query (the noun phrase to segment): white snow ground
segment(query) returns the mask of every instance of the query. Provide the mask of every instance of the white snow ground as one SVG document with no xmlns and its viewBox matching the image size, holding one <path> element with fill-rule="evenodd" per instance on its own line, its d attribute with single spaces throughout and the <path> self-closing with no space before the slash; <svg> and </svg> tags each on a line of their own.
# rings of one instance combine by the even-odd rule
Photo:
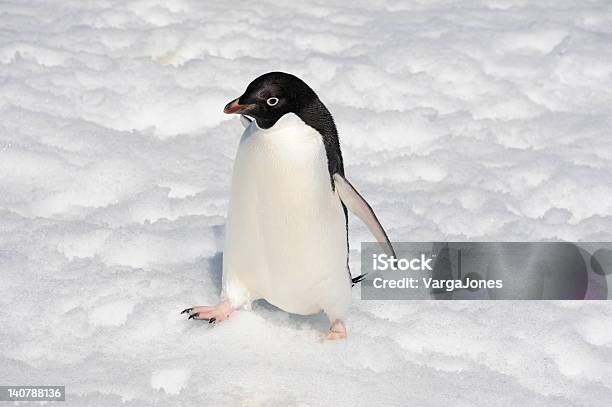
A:
<svg viewBox="0 0 612 407">
<path fill-rule="evenodd" d="M 514 302 L 365 302 L 356 297 L 349 321 L 349 341 L 319 344 L 317 338 L 327 326 L 323 317 L 294 317 L 261 305 L 253 312 L 242 312 L 212 329 L 177 315 L 183 307 L 216 302 L 219 289 L 221 252 L 232 162 L 241 128 L 237 118 L 222 115 L 221 108 L 259 74 L 272 70 L 292 71 L 310 83 L 337 118 L 349 178 L 367 195 L 393 240 L 612 240 L 612 3 L 605 0 L 373 1 L 265 2 L 17 0 L 0 2 L 0 384 L 66 384 L 69 406 L 160 405 L 201 406 L 485 406 L 612 406 L 612 306 L 606 303 Z M 351 220 L 352 268 L 359 271 L 358 242 L 371 239 L 363 225 Z"/>
</svg>

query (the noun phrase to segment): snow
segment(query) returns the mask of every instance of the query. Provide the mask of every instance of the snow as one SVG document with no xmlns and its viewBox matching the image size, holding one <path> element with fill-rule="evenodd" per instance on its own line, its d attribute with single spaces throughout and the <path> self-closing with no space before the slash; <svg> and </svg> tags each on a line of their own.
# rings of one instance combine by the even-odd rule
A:
<svg viewBox="0 0 612 407">
<path fill-rule="evenodd" d="M 215 303 L 219 292 L 224 229 L 233 157 L 242 127 L 236 117 L 222 115 L 222 108 L 260 74 L 274 69 L 295 73 L 312 86 L 333 113 L 340 132 L 348 177 L 370 201 L 394 241 L 499 240 L 612 240 L 612 3 L 604 0 L 374 1 L 340 2 L 241 1 L 223 2 L 133 0 L 100 2 L 15 0 L 0 3 L 0 322 L 0 384 L 67 385 L 67 406 L 151 405 L 278 406 L 407 406 L 602 406 L 612 404 L 612 307 L 605 302 L 361 302 L 355 289 L 347 342 L 319 343 L 318 336 L 327 328 L 324 316 L 296 317 L 262 304 L 213 328 L 178 315 L 186 306 Z M 351 219 L 352 271 L 359 271 L 359 242 L 371 240 L 365 226 Z"/>
</svg>

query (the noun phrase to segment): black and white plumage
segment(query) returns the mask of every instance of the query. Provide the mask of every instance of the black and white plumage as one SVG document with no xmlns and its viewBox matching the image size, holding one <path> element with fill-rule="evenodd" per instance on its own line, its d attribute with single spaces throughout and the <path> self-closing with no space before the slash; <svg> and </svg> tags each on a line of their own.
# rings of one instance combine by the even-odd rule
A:
<svg viewBox="0 0 612 407">
<path fill-rule="evenodd" d="M 250 305 L 252 301 L 262 298 L 286 311 L 299 314 L 312 314 L 323 310 L 332 322 L 332 332 L 342 324 L 349 307 L 352 281 L 347 270 L 348 245 L 347 226 L 347 207 L 363 220 L 390 254 L 393 250 L 384 231 L 369 205 L 346 179 L 338 135 L 332 115 L 309 86 L 297 77 L 283 72 L 271 72 L 257 78 L 249 84 L 243 95 L 227 104 L 223 112 L 240 114 L 245 130 L 240 141 L 234 165 L 223 262 L 223 311 Z M 201 306 L 210 318 L 218 319 L 217 310 Z"/>
<path fill-rule="evenodd" d="M 227 113 L 239 113 L 253 117 L 261 129 L 270 129 L 284 115 L 290 113 L 296 114 L 305 124 L 313 128 L 320 134 L 325 147 L 330 180 L 333 186 L 333 174 L 338 173 L 344 177 L 344 165 L 337 130 L 332 115 L 320 100 L 314 91 L 304 82 L 296 76 L 281 72 L 270 72 L 259 77 L 250 83 L 243 95 L 227 104 L 224 110 Z M 270 106 L 267 102 L 270 97 L 278 99 L 275 105 Z"/>
</svg>

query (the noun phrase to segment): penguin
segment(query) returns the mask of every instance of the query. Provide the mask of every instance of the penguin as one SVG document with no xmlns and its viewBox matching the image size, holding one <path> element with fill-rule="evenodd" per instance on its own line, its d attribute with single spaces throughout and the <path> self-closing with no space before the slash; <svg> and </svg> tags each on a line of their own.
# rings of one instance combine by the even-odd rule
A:
<svg viewBox="0 0 612 407">
<path fill-rule="evenodd" d="M 352 285 L 362 280 L 364 275 L 352 279 L 348 265 L 348 209 L 363 221 L 389 255 L 396 256 L 386 233 L 370 206 L 346 178 L 338 134 L 333 117 L 314 91 L 298 77 L 284 72 L 269 72 L 252 81 L 241 96 L 229 102 L 224 109 L 225 114 L 238 114 L 245 128 L 239 143 L 233 169 L 223 257 L 222 293 L 218 305 L 191 307 L 181 311 L 191 319 L 217 322 L 226 319 L 237 309 L 249 309 L 253 301 L 262 299 L 289 313 L 306 315 L 324 312 L 330 320 L 330 330 L 324 337 L 331 340 L 347 338 L 347 330 L 344 322 L 349 309 Z"/>
</svg>

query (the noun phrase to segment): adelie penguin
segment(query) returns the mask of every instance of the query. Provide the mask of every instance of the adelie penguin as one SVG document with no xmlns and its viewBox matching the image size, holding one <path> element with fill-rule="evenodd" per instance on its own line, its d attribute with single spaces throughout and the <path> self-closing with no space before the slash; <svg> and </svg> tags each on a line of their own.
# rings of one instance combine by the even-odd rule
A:
<svg viewBox="0 0 612 407">
<path fill-rule="evenodd" d="M 245 129 L 240 141 L 234 165 L 224 251 L 221 302 L 214 306 L 196 306 L 182 311 L 190 314 L 189 319 L 204 320 L 211 322 L 222 321 L 239 308 L 249 308 L 254 300 L 263 299 L 287 312 L 306 315 L 324 311 L 331 321 L 327 340 L 344 338 L 348 335 L 344 323 L 350 304 L 352 284 L 363 276 L 352 279 L 348 267 L 348 227 L 347 208 L 364 222 L 389 255 L 394 255 L 392 246 L 370 206 L 345 177 L 339 139 L 332 115 L 309 86 L 296 76 L 280 72 L 271 72 L 257 78 L 249 84 L 244 94 L 228 103 L 223 110 L 228 114 L 239 114 Z"/>
</svg>

